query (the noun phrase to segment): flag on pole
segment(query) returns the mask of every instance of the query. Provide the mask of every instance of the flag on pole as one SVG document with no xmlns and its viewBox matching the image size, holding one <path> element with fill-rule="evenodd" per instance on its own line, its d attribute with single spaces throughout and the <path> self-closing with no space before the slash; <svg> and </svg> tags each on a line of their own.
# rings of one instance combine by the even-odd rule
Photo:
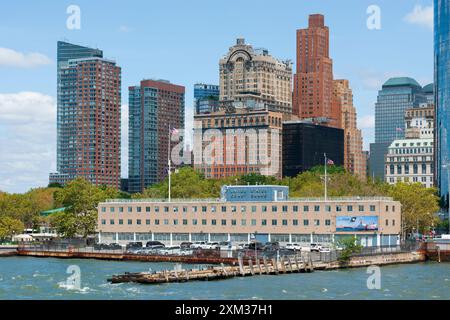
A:
<svg viewBox="0 0 450 320">
<path fill-rule="evenodd" d="M 334 161 L 330 159 L 328 159 L 327 162 L 328 165 L 334 165 Z"/>
<path fill-rule="evenodd" d="M 401 132 L 404 130 L 402 128 L 398 127 L 396 129 L 397 132 Z"/>
</svg>

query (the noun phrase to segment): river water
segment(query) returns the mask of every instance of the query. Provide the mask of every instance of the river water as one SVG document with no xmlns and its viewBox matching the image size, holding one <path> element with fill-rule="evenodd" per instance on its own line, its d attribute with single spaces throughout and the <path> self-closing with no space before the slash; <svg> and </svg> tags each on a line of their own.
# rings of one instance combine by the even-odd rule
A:
<svg viewBox="0 0 450 320">
<path fill-rule="evenodd" d="M 120 273 L 167 269 L 174 269 L 174 264 L 166 263 L 120 262 L 112 261 L 18 257 L 0 258 L 0 299 L 154 299 L 309 299 L 450 299 L 450 263 L 437 263 L 431 262 L 414 264 L 385 266 L 381 268 L 381 289 L 367 289 L 367 279 L 370 275 L 365 268 L 330 271 L 316 271 L 312 273 L 271 276 L 258 276 L 217 281 L 164 284 L 160 285 L 120 284 L 111 284 L 106 281 L 109 276 Z M 67 272 L 70 265 L 72 270 L 80 270 L 80 287 L 75 288 L 66 280 L 70 276 Z M 197 266 L 186 265 L 182 267 L 192 268 Z"/>
</svg>

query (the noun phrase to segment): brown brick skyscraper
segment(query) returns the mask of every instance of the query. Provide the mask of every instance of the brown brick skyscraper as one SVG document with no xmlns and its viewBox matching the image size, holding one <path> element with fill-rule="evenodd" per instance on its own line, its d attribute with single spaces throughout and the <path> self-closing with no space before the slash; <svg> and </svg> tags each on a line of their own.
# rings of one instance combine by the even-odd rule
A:
<svg viewBox="0 0 450 320">
<path fill-rule="evenodd" d="M 329 57 L 329 31 L 328 27 L 324 25 L 324 16 L 319 14 L 314 14 L 309 16 L 309 28 L 297 30 L 297 48 L 296 71 L 294 78 L 293 107 L 293 114 L 299 116 L 301 119 L 314 118 L 327 118 L 326 126 L 340 127 L 340 112 L 338 109 L 338 104 L 333 103 L 332 90 L 333 92 L 333 80 L 332 61 Z M 322 123 L 324 119 L 317 119 Z"/>
</svg>

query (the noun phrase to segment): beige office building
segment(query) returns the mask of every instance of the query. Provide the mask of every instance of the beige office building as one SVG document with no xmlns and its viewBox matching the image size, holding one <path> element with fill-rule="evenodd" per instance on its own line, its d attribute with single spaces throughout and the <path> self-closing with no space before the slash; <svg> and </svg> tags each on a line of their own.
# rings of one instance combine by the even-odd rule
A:
<svg viewBox="0 0 450 320">
<path fill-rule="evenodd" d="M 274 111 L 279 111 L 285 113 L 292 113 L 292 65 L 290 61 L 281 61 L 270 55 L 266 49 L 255 49 L 250 45 L 245 43 L 245 39 L 239 38 L 234 46 L 230 47 L 228 52 L 220 61 L 220 101 L 242 101 L 251 100 L 266 103 L 272 106 Z"/>
<path fill-rule="evenodd" d="M 356 236 L 363 246 L 399 245 L 401 225 L 401 204 L 389 198 L 377 197 L 367 198 L 305 199 L 288 199 L 288 187 L 280 186 L 225 186 L 222 190 L 222 197 L 218 199 L 163 200 L 129 200 L 123 199 L 109 200 L 98 205 L 98 231 L 100 243 L 158 240 L 168 244 L 178 244 L 185 241 L 231 241 L 235 243 L 246 243 L 255 238 L 260 242 L 277 241 L 283 244 L 290 242 L 306 244 L 313 243 L 329 244 L 351 235 Z"/>
</svg>

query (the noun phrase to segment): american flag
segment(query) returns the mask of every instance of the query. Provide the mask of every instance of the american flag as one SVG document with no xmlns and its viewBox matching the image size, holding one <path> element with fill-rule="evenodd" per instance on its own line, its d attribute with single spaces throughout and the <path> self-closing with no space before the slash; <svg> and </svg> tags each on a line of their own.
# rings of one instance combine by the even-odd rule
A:
<svg viewBox="0 0 450 320">
<path fill-rule="evenodd" d="M 328 159 L 327 162 L 328 165 L 334 165 L 334 161 L 330 159 Z"/>
<path fill-rule="evenodd" d="M 403 129 L 399 127 L 397 128 L 396 129 L 397 132 L 402 132 L 403 130 Z"/>
<path fill-rule="evenodd" d="M 178 129 L 177 129 L 173 127 L 172 127 L 170 131 L 171 134 L 173 135 L 177 135 L 179 133 Z"/>
</svg>

